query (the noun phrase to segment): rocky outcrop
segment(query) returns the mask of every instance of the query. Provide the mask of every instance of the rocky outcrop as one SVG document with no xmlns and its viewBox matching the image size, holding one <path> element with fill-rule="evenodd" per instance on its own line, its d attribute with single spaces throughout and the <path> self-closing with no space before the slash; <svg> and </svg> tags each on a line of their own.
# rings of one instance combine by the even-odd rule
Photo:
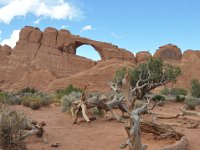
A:
<svg viewBox="0 0 200 150">
<path fill-rule="evenodd" d="M 149 53 L 151 52 L 146 51 L 142 51 L 137 53 L 136 54 L 136 61 L 137 63 L 141 63 L 147 60 L 151 57 L 153 56 Z"/>
<path fill-rule="evenodd" d="M 101 42 L 96 41 L 74 35 L 73 35 L 67 30 L 61 30 L 59 31 L 53 28 L 46 28 L 43 33 L 40 29 L 27 26 L 20 31 L 19 40 L 13 50 L 7 46 L 0 47 L 0 51 L 2 59 L 0 59 L 0 74 L 1 72 L 0 81 L 0 88 L 6 90 L 16 90 L 25 87 L 33 87 L 42 90 L 46 91 L 47 88 L 50 87 L 49 89 L 56 89 L 49 86 L 54 83 L 55 83 L 60 79 L 71 78 L 81 73 L 84 74 L 83 72 L 94 68 L 97 64 L 108 61 L 112 64 L 118 60 L 119 67 L 125 62 L 135 63 L 135 58 L 133 54 L 125 49 L 121 49 L 114 45 L 109 43 Z M 76 49 L 80 46 L 85 44 L 92 46 L 99 53 L 101 57 L 101 62 L 96 62 L 92 60 L 82 57 L 76 55 Z M 80 77 L 74 80 L 80 81 L 83 84 L 78 84 L 81 86 L 87 82 L 90 75 L 86 74 L 86 77 Z M 97 78 L 93 81 L 100 80 L 99 82 L 104 82 L 104 86 L 108 82 L 108 78 L 104 79 L 103 78 L 97 79 Z M 56 88 L 68 86 L 68 82 L 63 82 L 62 86 Z M 112 77 L 108 70 L 107 73 L 108 76 Z M 115 70 L 118 68 L 116 65 Z"/>
<path fill-rule="evenodd" d="M 136 65 L 141 63 L 148 59 L 151 55 L 148 51 L 137 52 L 136 59 L 132 53 L 124 49 L 118 48 L 117 46 L 110 43 L 96 41 L 71 34 L 69 30 L 57 30 L 53 28 L 46 28 L 43 33 L 39 28 L 37 28 L 26 26 L 20 32 L 19 40 L 13 50 L 8 45 L 0 46 L 0 89 L 5 90 L 17 90 L 26 87 L 32 87 L 39 90 L 51 92 L 57 89 L 65 87 L 70 84 L 72 84 L 81 88 L 88 82 L 93 83 L 91 90 L 96 91 L 108 91 L 109 89 L 106 83 L 112 79 L 116 70 L 117 70 L 124 66 Z M 188 87 L 191 79 L 200 79 L 200 52 L 191 50 L 185 51 L 182 56 L 180 49 L 174 45 L 169 44 L 160 47 L 153 56 L 162 58 L 165 61 L 178 66 L 182 69 L 182 73 L 175 86 L 182 87 Z M 98 62 L 82 57 L 76 55 L 76 49 L 82 45 L 90 45 L 98 52 L 101 57 L 101 61 Z"/>
<path fill-rule="evenodd" d="M 192 79 L 196 79 L 200 80 L 200 51 L 188 50 L 184 52 L 181 60 L 181 63 L 178 64 L 178 67 L 179 65 L 182 71 L 181 75 L 177 81 L 176 86 L 181 87 L 189 88 L 190 84 L 190 82 Z"/>
<path fill-rule="evenodd" d="M 158 57 L 166 61 L 168 60 L 171 61 L 179 61 L 180 63 L 182 55 L 180 48 L 179 48 L 175 45 L 169 44 L 167 45 L 166 45 L 159 47 L 159 49 L 155 52 L 154 57 Z"/>
</svg>

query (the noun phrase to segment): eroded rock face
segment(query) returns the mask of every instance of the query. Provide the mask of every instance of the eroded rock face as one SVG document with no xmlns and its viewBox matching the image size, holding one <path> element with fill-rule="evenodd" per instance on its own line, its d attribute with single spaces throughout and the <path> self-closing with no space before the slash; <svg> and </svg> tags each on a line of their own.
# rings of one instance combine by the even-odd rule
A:
<svg viewBox="0 0 200 150">
<path fill-rule="evenodd" d="M 151 57 L 153 56 L 149 53 L 151 52 L 146 51 L 142 51 L 137 53 L 136 54 L 136 61 L 137 63 L 141 63 L 145 61 Z"/>
<path fill-rule="evenodd" d="M 182 63 L 178 64 L 180 67 L 182 72 L 181 75 L 177 81 L 176 87 L 177 86 L 182 87 L 189 88 L 190 84 L 190 81 L 193 79 L 198 79 L 200 82 L 200 51 L 198 50 L 199 51 L 192 50 L 188 50 L 184 52 L 182 57 L 181 62 Z"/>
<path fill-rule="evenodd" d="M 106 84 L 113 78 L 115 71 L 125 66 L 134 66 L 143 62 L 151 56 L 150 52 L 143 51 L 136 54 L 136 59 L 132 53 L 124 49 L 119 48 L 115 45 L 108 43 L 96 41 L 74 35 L 67 30 L 61 30 L 59 31 L 53 28 L 46 28 L 43 32 L 37 28 L 26 26 L 20 32 L 19 40 L 13 50 L 8 45 L 0 46 L 0 89 L 5 90 L 18 90 L 27 87 L 32 87 L 44 91 L 51 92 L 57 89 L 65 87 L 70 84 L 74 85 L 81 88 L 88 83 L 93 83 L 90 91 L 108 91 L 110 87 Z M 184 52 L 182 57 L 180 49 L 174 45 L 166 45 L 159 48 L 154 55 L 156 57 L 160 57 L 165 61 L 178 66 L 182 69 L 182 75 L 179 77 L 175 86 L 180 87 L 188 87 L 191 79 L 200 79 L 200 51 L 189 50 Z M 101 57 L 101 61 L 96 62 L 92 60 L 82 57 L 76 55 L 76 49 L 82 45 L 90 45 L 98 52 Z"/>
<path fill-rule="evenodd" d="M 176 46 L 171 44 L 167 44 L 169 45 L 165 45 L 160 47 L 159 48 L 154 55 L 156 57 L 162 58 L 164 60 L 168 60 L 172 61 L 173 60 L 177 61 L 181 61 L 182 54 L 180 48 L 179 48 Z"/>
<path fill-rule="evenodd" d="M 0 60 L 0 74 L 1 72 L 0 81 L 0 88 L 4 90 L 15 90 L 26 87 L 32 87 L 36 88 L 40 90 L 46 91 L 49 86 L 50 85 L 60 79 L 65 78 L 69 78 L 75 76 L 79 76 L 79 78 L 75 78 L 76 82 L 83 83 L 79 85 L 82 85 L 90 82 L 87 77 L 91 76 L 88 73 L 85 77 L 81 77 L 80 74 L 93 68 L 97 65 L 97 62 L 91 60 L 86 58 L 82 57 L 76 55 L 76 48 L 80 46 L 85 44 L 90 45 L 100 54 L 102 61 L 113 60 L 119 60 L 114 64 L 118 63 L 120 67 L 123 61 L 135 63 L 135 58 L 133 54 L 125 49 L 121 49 L 114 45 L 108 43 L 96 41 L 74 35 L 73 35 L 67 30 L 61 30 L 59 31 L 53 28 L 46 28 L 43 33 L 40 29 L 28 26 L 27 26 L 22 29 L 20 33 L 19 40 L 13 50 L 8 46 L 0 46 L 0 57 L 2 57 Z M 93 77 L 92 81 L 93 80 L 107 83 L 108 78 L 103 79 L 102 77 L 100 78 Z M 68 82 L 63 82 L 61 87 L 64 87 L 68 85 Z M 106 75 L 111 76 L 108 70 Z M 74 80 L 69 82 L 75 82 Z"/>
</svg>

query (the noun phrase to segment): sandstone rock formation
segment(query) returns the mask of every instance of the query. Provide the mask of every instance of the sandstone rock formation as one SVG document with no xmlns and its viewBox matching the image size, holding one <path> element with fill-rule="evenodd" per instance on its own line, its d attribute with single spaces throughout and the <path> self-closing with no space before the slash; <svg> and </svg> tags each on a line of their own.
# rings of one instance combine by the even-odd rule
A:
<svg viewBox="0 0 200 150">
<path fill-rule="evenodd" d="M 175 45 L 169 44 L 167 45 L 166 45 L 159 47 L 159 49 L 155 52 L 154 57 L 158 57 L 162 59 L 168 61 L 166 60 L 175 61 L 180 61 L 182 56 L 181 50 Z"/>
<path fill-rule="evenodd" d="M 108 43 L 96 41 L 81 37 L 80 36 L 71 34 L 69 30 L 61 30 L 59 31 L 53 28 L 46 28 L 43 33 L 39 28 L 37 28 L 26 26 L 21 30 L 18 41 L 13 49 L 6 45 L 4 46 L 0 46 L 0 89 L 5 90 L 18 90 L 27 87 L 32 87 L 44 91 L 51 92 L 57 89 L 66 87 L 67 85 L 72 84 L 81 88 L 88 82 L 93 83 L 90 90 L 95 91 L 108 91 L 110 87 L 106 84 L 113 78 L 115 71 L 124 66 L 137 65 L 152 56 L 148 51 L 143 51 L 136 54 L 136 59 L 132 53 L 124 49 L 119 48 L 115 45 Z M 165 61 L 181 67 L 182 73 L 175 86 L 188 87 L 191 79 L 200 79 L 200 52 L 190 50 L 186 51 L 182 54 L 180 49 L 174 45 L 169 44 L 159 48 L 154 55 L 154 57 L 160 57 Z M 82 57 L 76 55 L 76 49 L 82 45 L 90 45 L 98 52 L 101 57 L 101 61 L 98 62 Z"/>
<path fill-rule="evenodd" d="M 137 53 L 136 54 L 136 61 L 137 63 L 141 63 L 145 61 L 151 57 L 153 56 L 149 53 L 151 52 L 146 51 L 142 51 Z"/>
<path fill-rule="evenodd" d="M 86 72 L 94 67 L 95 69 L 97 62 L 91 60 L 86 58 L 82 57 L 76 55 L 76 49 L 80 46 L 85 44 L 90 45 L 100 54 L 102 60 L 98 63 L 109 67 L 109 62 L 113 67 L 115 71 L 119 67 L 114 67 L 117 62 L 120 66 L 124 63 L 130 62 L 135 64 L 135 58 L 133 54 L 125 49 L 121 49 L 114 45 L 109 43 L 101 42 L 96 41 L 74 35 L 72 35 L 68 30 L 62 30 L 58 31 L 53 28 L 46 28 L 43 32 L 36 28 L 25 26 L 21 31 L 19 36 L 19 40 L 13 50 L 7 46 L 0 47 L 0 53 L 2 53 L 0 63 L 1 64 L 0 71 L 1 74 L 0 79 L 0 88 L 4 90 L 16 90 L 25 87 L 33 87 L 45 91 L 50 88 L 47 88 L 58 80 L 67 78 L 67 82 L 63 82 L 58 88 L 67 86 L 69 82 L 82 83 L 78 85 L 82 87 L 86 82 L 91 82 L 86 78 L 90 76 L 96 76 L 89 74 L 85 73 L 85 77 L 81 77 L 77 79 L 73 77 L 81 73 Z M 110 75 L 110 71 L 104 71 L 101 67 L 101 71 L 105 73 L 105 77 L 97 78 L 92 81 L 100 80 L 105 87 L 108 80 L 112 80 L 112 75 Z M 49 89 L 55 89 L 54 87 Z M 103 63 L 107 62 L 107 64 Z M 106 75 L 108 76 L 106 79 Z"/>
</svg>

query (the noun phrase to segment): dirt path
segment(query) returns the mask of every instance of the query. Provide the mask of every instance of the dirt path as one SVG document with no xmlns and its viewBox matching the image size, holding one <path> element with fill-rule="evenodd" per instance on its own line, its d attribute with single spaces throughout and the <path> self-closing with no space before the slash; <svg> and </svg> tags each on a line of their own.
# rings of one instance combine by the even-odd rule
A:
<svg viewBox="0 0 200 150">
<path fill-rule="evenodd" d="M 52 149 L 63 150 L 118 150 L 121 143 L 125 140 L 127 136 L 124 129 L 124 125 L 115 121 L 108 122 L 104 119 L 98 119 L 90 123 L 82 122 L 77 125 L 72 125 L 72 118 L 69 114 L 61 113 L 59 107 L 49 107 L 34 111 L 28 108 L 21 106 L 14 106 L 14 108 L 23 112 L 28 116 L 38 121 L 38 122 L 45 121 L 47 125 L 45 128 L 47 136 L 47 144 L 42 143 L 41 140 L 34 137 L 27 139 L 28 145 L 28 150 L 48 150 Z M 199 150 L 200 144 L 198 141 L 200 138 L 200 129 L 186 129 L 181 128 L 177 130 L 179 130 L 186 134 L 190 142 L 189 150 Z M 156 148 L 161 147 L 165 145 L 172 144 L 171 140 L 158 141 L 154 141 L 152 135 L 143 135 L 142 139 L 143 143 L 148 144 L 148 150 L 153 150 Z M 158 108 L 154 111 L 164 113 L 169 112 L 173 114 L 173 110 L 177 111 L 176 108 L 180 106 L 173 105 L 169 104 L 169 108 L 167 107 Z M 58 142 L 61 145 L 57 148 L 52 148 L 50 145 Z M 174 107 L 174 109 L 171 108 Z"/>
</svg>

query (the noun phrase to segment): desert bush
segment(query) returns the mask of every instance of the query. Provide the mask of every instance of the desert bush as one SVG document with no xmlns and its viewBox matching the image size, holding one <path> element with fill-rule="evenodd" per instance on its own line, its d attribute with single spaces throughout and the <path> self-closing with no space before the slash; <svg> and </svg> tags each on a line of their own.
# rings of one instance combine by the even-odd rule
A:
<svg viewBox="0 0 200 150">
<path fill-rule="evenodd" d="M 51 95 L 45 94 L 40 94 L 39 96 L 41 99 L 41 106 L 44 107 L 50 105 L 53 101 L 53 97 Z"/>
<path fill-rule="evenodd" d="M 182 88 L 172 88 L 170 91 L 171 95 L 175 95 L 175 96 L 179 95 L 183 95 L 186 96 L 188 92 L 187 91 L 186 89 Z"/>
<path fill-rule="evenodd" d="M 81 95 L 81 93 L 79 92 L 72 92 L 71 94 L 63 96 L 61 100 L 61 111 L 64 112 L 69 112 L 71 107 L 72 103 L 73 102 L 77 100 L 79 100 L 79 99 Z"/>
<path fill-rule="evenodd" d="M 168 87 L 164 87 L 160 92 L 160 94 L 165 95 L 169 95 L 170 93 L 170 89 Z"/>
<path fill-rule="evenodd" d="M 51 96 L 47 94 L 40 93 L 36 94 L 25 94 L 25 95 L 21 97 L 21 104 L 27 107 L 29 107 L 35 110 L 40 108 L 43 107 L 50 105 L 53 101 L 53 100 L 52 96 Z"/>
<path fill-rule="evenodd" d="M 17 105 L 21 104 L 21 100 L 18 95 L 6 92 L 0 92 L 0 103 L 2 103 L 10 105 Z"/>
<path fill-rule="evenodd" d="M 25 95 L 23 94 L 29 93 L 34 94 L 39 92 L 36 90 L 36 89 L 28 87 L 27 87 L 25 88 L 24 88 L 19 91 L 18 90 L 18 94 Z"/>
<path fill-rule="evenodd" d="M 31 101 L 30 107 L 31 109 L 36 110 L 37 110 L 42 107 L 41 103 L 38 101 L 33 101 L 32 103 Z"/>
<path fill-rule="evenodd" d="M 152 100 L 155 101 L 164 101 L 165 99 L 165 97 L 161 95 L 157 95 L 153 96 Z"/>
<path fill-rule="evenodd" d="M 63 96 L 68 95 L 72 92 L 74 91 L 75 92 L 81 92 L 82 90 L 78 88 L 73 87 L 73 85 L 68 85 L 70 86 L 65 87 L 67 88 L 61 89 L 56 90 L 55 95 L 57 99 L 61 99 Z"/>
<path fill-rule="evenodd" d="M 20 136 L 24 134 L 24 130 L 26 125 L 26 117 L 22 114 L 15 111 L 13 111 L 6 109 L 2 109 L 1 107 L 0 112 L 0 149 L 5 150 L 26 150 L 26 146 L 25 142 L 23 138 L 20 138 Z"/>
<path fill-rule="evenodd" d="M 195 97 L 200 98 L 200 84 L 199 80 L 195 79 L 193 79 L 192 81 L 191 79 L 190 86 L 190 92 L 193 97 Z"/>
<path fill-rule="evenodd" d="M 120 87 L 122 85 L 122 81 L 126 73 L 127 69 L 128 68 L 124 67 L 120 70 L 116 71 L 114 79 L 114 83 L 117 83 Z"/>
<path fill-rule="evenodd" d="M 8 93 L 6 92 L 1 91 L 0 94 L 0 103 L 5 103 L 5 101 L 6 101 L 8 97 Z"/>
<path fill-rule="evenodd" d="M 186 100 L 184 101 L 186 105 L 186 108 L 189 109 L 194 110 L 196 106 L 200 105 L 200 98 L 190 97 L 186 97 Z"/>
<path fill-rule="evenodd" d="M 105 115 L 105 111 L 101 109 L 95 108 L 92 109 L 92 114 L 95 116 L 103 117 Z"/>
<path fill-rule="evenodd" d="M 176 102 L 184 102 L 185 100 L 185 96 L 183 95 L 176 95 Z"/>
<path fill-rule="evenodd" d="M 186 89 L 182 88 L 171 88 L 171 89 L 166 87 L 164 88 L 160 91 L 160 94 L 165 95 L 171 95 L 175 96 L 180 95 L 187 95 L 187 93 L 188 93 Z"/>
</svg>

